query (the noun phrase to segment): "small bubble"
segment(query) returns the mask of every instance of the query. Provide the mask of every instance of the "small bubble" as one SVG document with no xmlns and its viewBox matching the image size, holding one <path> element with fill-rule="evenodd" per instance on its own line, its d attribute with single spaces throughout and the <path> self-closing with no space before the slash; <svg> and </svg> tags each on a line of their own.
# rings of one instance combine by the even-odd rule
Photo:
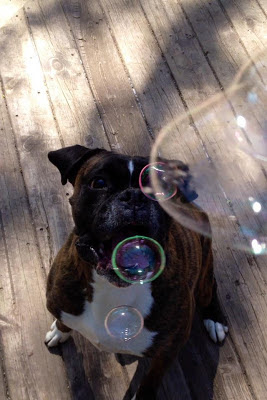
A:
<svg viewBox="0 0 267 400">
<path fill-rule="evenodd" d="M 144 195 L 152 200 L 160 201 L 167 200 L 171 198 L 176 195 L 177 189 L 177 185 L 173 184 L 173 180 L 171 177 L 171 172 L 167 164 L 159 162 L 155 163 L 149 164 L 143 168 L 140 174 L 139 179 L 139 185 Z M 152 183 L 153 175 L 156 180 L 160 185 L 160 186 L 155 193 Z"/>
<path fill-rule="evenodd" d="M 135 308 L 127 305 L 123 305 L 110 310 L 105 319 L 105 327 L 108 334 L 112 337 L 118 340 L 123 341 L 127 341 L 132 339 L 138 335 L 142 331 L 144 323 L 142 314 Z"/>
</svg>

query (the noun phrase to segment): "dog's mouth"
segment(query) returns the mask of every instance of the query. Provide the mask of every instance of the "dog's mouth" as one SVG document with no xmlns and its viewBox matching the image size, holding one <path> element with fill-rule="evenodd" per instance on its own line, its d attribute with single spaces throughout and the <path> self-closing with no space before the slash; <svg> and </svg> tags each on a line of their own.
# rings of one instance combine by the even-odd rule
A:
<svg viewBox="0 0 267 400">
<path fill-rule="evenodd" d="M 138 235 L 143 236 L 150 236 L 151 238 L 151 233 L 150 229 L 143 226 L 136 226 L 132 225 L 122 229 L 114 233 L 106 240 L 101 242 L 95 250 L 98 255 L 99 260 L 95 269 L 98 275 L 103 276 L 111 283 L 116 286 L 121 287 L 127 287 L 132 284 L 125 281 L 119 277 L 116 273 L 113 268 L 112 261 L 112 255 L 115 248 L 120 242 L 127 238 Z"/>
</svg>

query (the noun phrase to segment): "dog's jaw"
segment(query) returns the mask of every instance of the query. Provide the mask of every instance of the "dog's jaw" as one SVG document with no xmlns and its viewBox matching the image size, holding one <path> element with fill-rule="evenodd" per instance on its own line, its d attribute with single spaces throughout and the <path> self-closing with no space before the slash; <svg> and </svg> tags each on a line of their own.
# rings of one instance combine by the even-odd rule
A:
<svg viewBox="0 0 267 400">
<path fill-rule="evenodd" d="M 108 281 L 118 287 L 128 287 L 130 284 L 119 278 L 113 268 L 112 259 L 112 255 L 115 248 L 120 242 L 127 238 L 139 235 L 153 238 L 154 239 L 159 239 L 152 230 L 152 226 L 139 226 L 132 224 L 130 224 L 117 229 L 113 232 L 111 231 L 108 235 L 103 234 L 103 240 L 92 239 L 95 233 L 93 229 L 91 233 L 84 235 L 77 240 L 76 245 L 77 250 L 80 257 L 94 268 L 98 275 L 105 277 Z M 161 246 L 165 245 L 161 239 Z"/>
</svg>

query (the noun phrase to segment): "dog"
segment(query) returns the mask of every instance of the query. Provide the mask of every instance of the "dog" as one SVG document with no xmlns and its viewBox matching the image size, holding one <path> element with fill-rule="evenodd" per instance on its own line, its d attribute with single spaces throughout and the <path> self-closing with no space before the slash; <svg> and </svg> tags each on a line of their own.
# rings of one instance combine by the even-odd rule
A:
<svg viewBox="0 0 267 400">
<path fill-rule="evenodd" d="M 201 310 L 205 326 L 212 340 L 219 343 L 224 341 L 228 329 L 217 298 L 217 285 L 214 277 L 211 238 L 184 227 L 170 217 L 159 204 L 144 195 L 139 186 L 139 176 L 142 169 L 149 163 L 149 159 L 144 157 L 131 157 L 115 153 L 102 149 L 89 149 L 80 145 L 76 145 L 49 152 L 48 158 L 59 169 L 63 186 L 68 181 L 75 187 L 70 201 L 74 223 L 74 229 L 57 255 L 49 273 L 47 284 L 47 307 L 56 319 L 47 334 L 45 341 L 49 348 L 68 340 L 72 330 L 78 331 L 94 345 L 101 350 L 116 353 L 125 353 L 152 358 L 150 369 L 142 381 L 134 398 L 138 400 L 155 400 L 157 390 L 165 373 L 189 337 L 196 306 Z M 121 240 L 134 235 L 145 235 L 160 243 L 166 255 L 166 265 L 161 275 L 153 281 L 143 284 L 132 284 L 120 279 L 113 269 L 111 263 L 112 250 Z M 139 335 L 127 341 L 114 340 L 107 332 L 103 323 L 110 310 L 121 305 L 133 306 L 143 315 L 144 326 Z M 172 201 L 176 198 L 183 202 L 191 216 L 207 224 L 209 218 L 191 201 L 198 196 L 190 186 L 190 175 L 188 167 L 181 162 L 176 163 L 184 174 L 183 185 L 179 186 Z"/>
</svg>

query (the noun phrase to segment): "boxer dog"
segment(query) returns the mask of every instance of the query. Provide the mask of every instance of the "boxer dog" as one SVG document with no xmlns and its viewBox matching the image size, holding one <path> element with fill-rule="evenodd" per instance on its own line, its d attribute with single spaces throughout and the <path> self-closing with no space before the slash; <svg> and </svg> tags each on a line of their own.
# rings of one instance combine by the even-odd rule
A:
<svg viewBox="0 0 267 400">
<path fill-rule="evenodd" d="M 74 192 L 70 200 L 75 227 L 64 245 L 57 255 L 50 271 L 47 284 L 47 307 L 56 319 L 46 337 L 46 346 L 51 347 L 68 340 L 71 330 L 78 331 L 99 349 L 116 353 L 125 353 L 152 358 L 150 369 L 142 381 L 134 399 L 139 400 L 154 400 L 162 378 L 181 348 L 189 338 L 196 304 L 202 311 L 204 324 L 212 340 L 216 342 L 223 342 L 228 330 L 218 302 L 214 277 L 211 239 L 188 229 L 169 217 L 157 201 L 153 201 L 144 195 L 139 186 L 139 175 L 144 166 L 149 162 L 148 158 L 125 156 L 101 149 L 90 149 L 77 145 L 48 153 L 49 160 L 60 170 L 62 184 L 66 184 L 67 180 L 74 186 Z M 153 281 L 145 284 L 131 284 L 119 278 L 112 268 L 111 257 L 113 249 L 121 240 L 134 235 L 143 235 L 153 238 L 161 244 L 166 255 L 166 266 L 161 275 Z M 113 338 L 107 333 L 104 322 L 109 311 L 120 305 L 135 307 L 142 315 L 144 320 L 144 326 L 140 334 L 128 341 L 119 341 Z M 192 217 L 208 224 L 208 216 L 191 202 L 198 196 L 190 187 L 190 176 L 188 167 L 181 162 L 176 163 L 183 172 L 183 184 L 178 187 L 175 197 L 184 203 Z"/>
</svg>

